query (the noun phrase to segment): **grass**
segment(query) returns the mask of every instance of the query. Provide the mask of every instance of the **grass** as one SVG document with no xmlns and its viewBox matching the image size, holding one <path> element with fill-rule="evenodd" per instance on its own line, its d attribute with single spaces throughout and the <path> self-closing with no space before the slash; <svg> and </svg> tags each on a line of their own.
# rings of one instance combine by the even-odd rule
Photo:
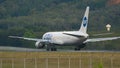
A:
<svg viewBox="0 0 120 68">
<path fill-rule="evenodd" d="M 0 52 L 0 58 L 2 58 L 2 61 L 3 65 L 2 63 L 3 68 L 12 68 L 12 58 L 14 61 L 14 68 L 24 68 L 24 57 L 25 59 L 25 64 L 26 68 L 35 68 L 35 65 L 37 65 L 37 68 L 46 68 L 47 63 L 48 65 L 48 67 L 51 68 L 58 68 L 58 63 L 60 66 L 59 68 L 69 68 L 69 63 L 71 68 L 89 68 L 91 66 L 93 68 L 111 68 L 111 62 L 113 66 L 113 68 L 118 68 L 120 67 L 119 63 L 120 65 L 120 53 L 118 52 Z M 48 61 L 48 63 L 45 62 Z M 36 59 L 36 63 L 35 61 Z M 59 64 L 58 62 L 59 60 Z M 47 58 L 49 59 L 46 59 Z"/>
</svg>

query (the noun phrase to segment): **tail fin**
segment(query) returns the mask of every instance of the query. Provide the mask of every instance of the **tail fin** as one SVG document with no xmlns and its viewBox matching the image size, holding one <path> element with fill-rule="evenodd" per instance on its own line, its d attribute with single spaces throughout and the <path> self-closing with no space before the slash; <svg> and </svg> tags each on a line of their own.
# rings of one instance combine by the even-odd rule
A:
<svg viewBox="0 0 120 68">
<path fill-rule="evenodd" d="M 89 10 L 89 6 L 87 6 L 84 16 L 82 22 L 81 26 L 79 30 L 80 32 L 87 33 L 87 28 L 88 22 Z"/>
</svg>

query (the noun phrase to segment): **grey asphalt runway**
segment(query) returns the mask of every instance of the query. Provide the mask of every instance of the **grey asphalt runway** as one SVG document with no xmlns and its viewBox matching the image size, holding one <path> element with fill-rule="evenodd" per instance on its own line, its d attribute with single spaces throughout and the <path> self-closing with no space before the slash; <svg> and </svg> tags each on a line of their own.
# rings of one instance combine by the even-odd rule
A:
<svg viewBox="0 0 120 68">
<path fill-rule="evenodd" d="M 28 52 L 32 51 L 30 52 L 34 51 L 32 52 L 39 51 L 45 51 L 45 49 L 38 49 L 26 48 L 14 47 L 8 47 L 0 46 L 0 51 L 13 51 L 24 52 L 24 51 Z"/>
<path fill-rule="evenodd" d="M 0 46 L 0 51 L 10 51 L 23 52 L 46 52 L 46 49 L 39 49 L 27 48 L 13 47 L 8 47 Z M 58 52 L 120 52 L 120 51 L 115 51 L 101 50 L 83 50 L 77 51 L 66 49 L 58 49 L 57 53 Z"/>
</svg>

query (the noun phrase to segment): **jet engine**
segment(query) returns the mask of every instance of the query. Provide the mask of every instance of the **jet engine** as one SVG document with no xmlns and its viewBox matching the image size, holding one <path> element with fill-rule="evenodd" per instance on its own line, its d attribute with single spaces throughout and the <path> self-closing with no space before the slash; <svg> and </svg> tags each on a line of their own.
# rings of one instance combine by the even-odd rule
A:
<svg viewBox="0 0 120 68">
<path fill-rule="evenodd" d="M 35 44 L 36 48 L 40 48 L 39 49 L 44 47 L 46 45 L 44 44 L 43 44 L 39 41 L 38 40 Z"/>
</svg>

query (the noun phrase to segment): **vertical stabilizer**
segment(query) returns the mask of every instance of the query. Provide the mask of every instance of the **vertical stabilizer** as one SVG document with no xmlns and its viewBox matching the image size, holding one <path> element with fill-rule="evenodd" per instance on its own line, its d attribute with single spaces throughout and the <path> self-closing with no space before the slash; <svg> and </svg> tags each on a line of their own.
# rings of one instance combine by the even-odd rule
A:
<svg viewBox="0 0 120 68">
<path fill-rule="evenodd" d="M 88 22 L 89 10 L 89 6 L 87 6 L 84 16 L 82 22 L 81 26 L 79 30 L 80 32 L 87 33 L 87 28 Z"/>
</svg>

